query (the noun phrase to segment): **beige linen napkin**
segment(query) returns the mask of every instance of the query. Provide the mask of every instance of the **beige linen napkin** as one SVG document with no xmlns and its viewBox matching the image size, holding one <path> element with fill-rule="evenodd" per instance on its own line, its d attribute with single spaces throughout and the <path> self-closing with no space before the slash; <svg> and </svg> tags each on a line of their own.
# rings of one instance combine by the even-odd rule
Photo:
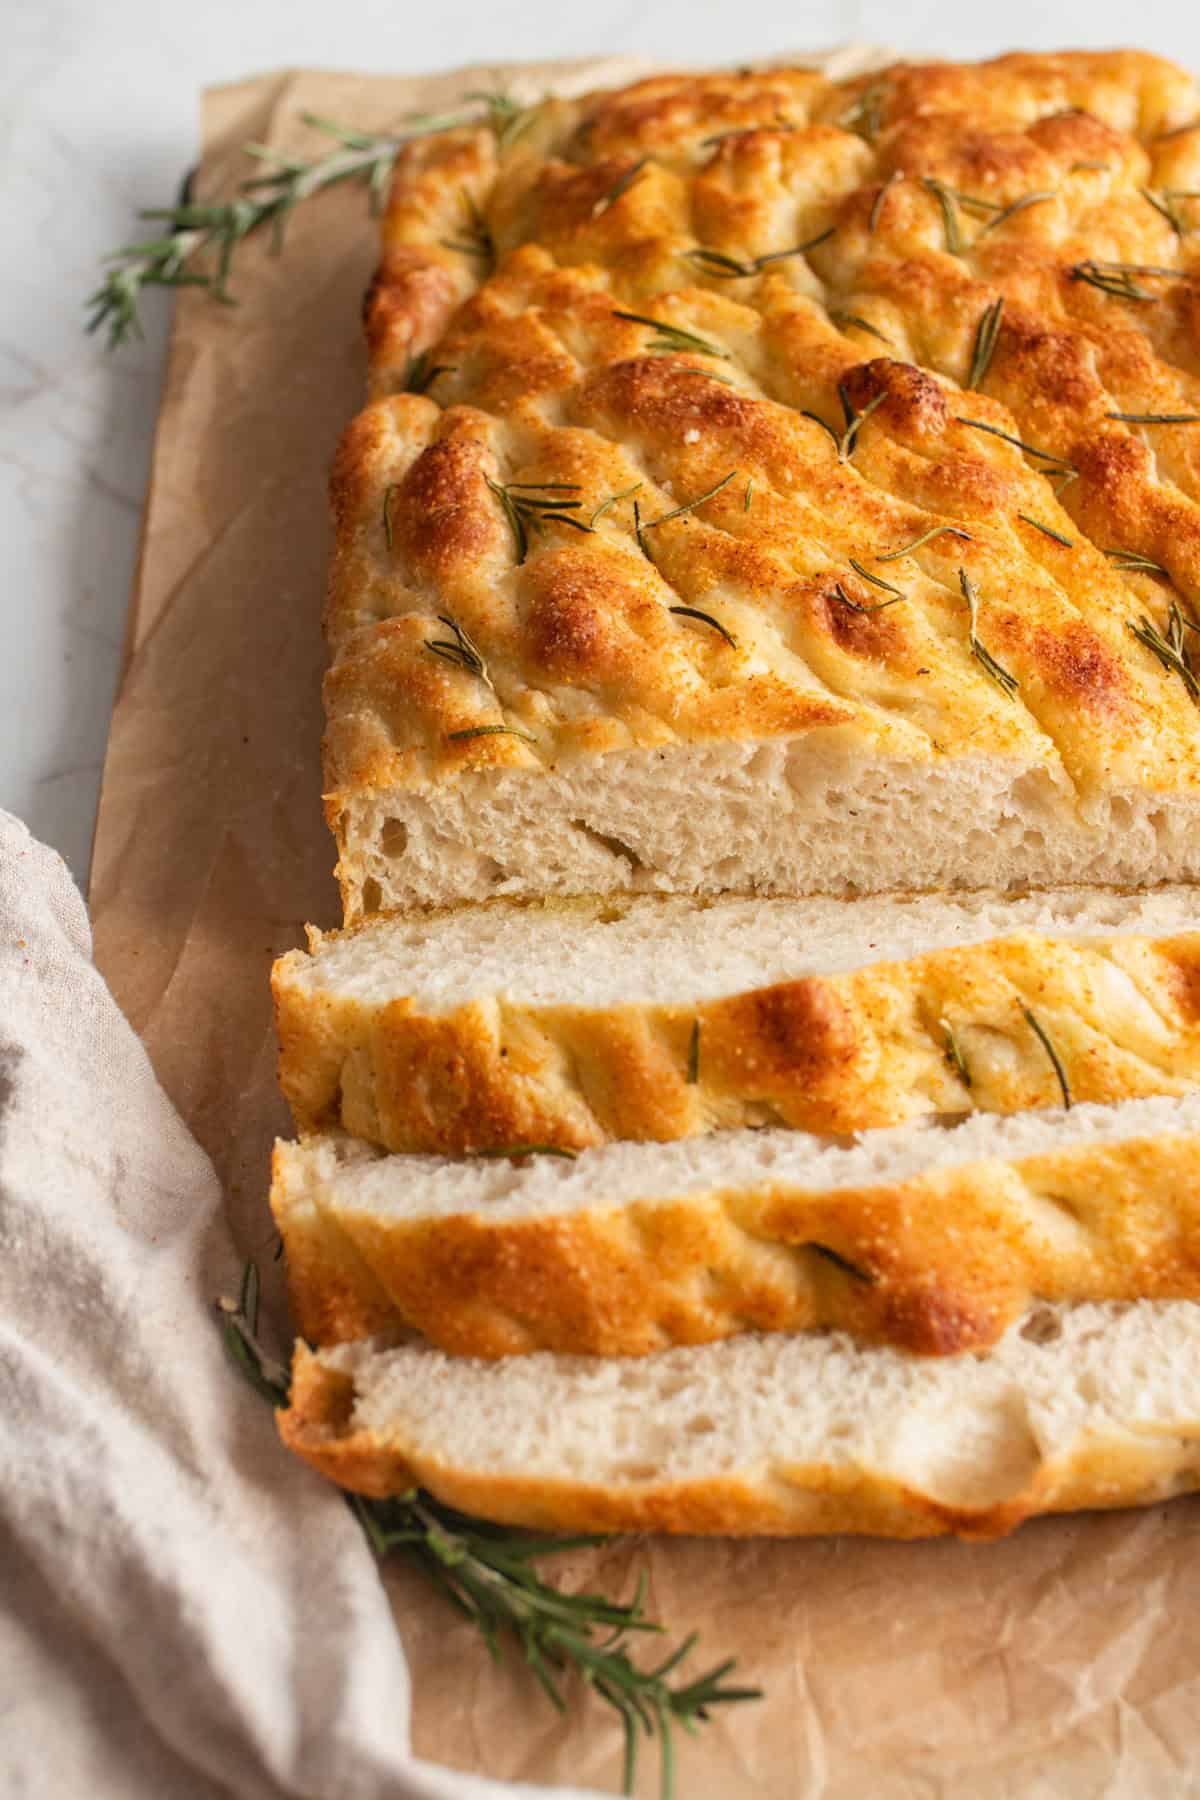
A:
<svg viewBox="0 0 1200 1800">
<path fill-rule="evenodd" d="M 404 1659 L 371 1554 L 342 1500 L 281 1450 L 268 1407 L 233 1373 L 214 1324 L 213 1295 L 236 1290 L 238 1271 L 213 1168 L 159 1088 L 146 1055 L 93 967 L 86 909 L 63 863 L 9 814 L 0 813 L 0 1630 L 0 1790 L 6 1798 L 193 1800 L 231 1794 L 239 1800 L 498 1800 L 550 1790 L 510 1787 L 420 1763 L 409 1752 L 410 1689 Z"/>
</svg>

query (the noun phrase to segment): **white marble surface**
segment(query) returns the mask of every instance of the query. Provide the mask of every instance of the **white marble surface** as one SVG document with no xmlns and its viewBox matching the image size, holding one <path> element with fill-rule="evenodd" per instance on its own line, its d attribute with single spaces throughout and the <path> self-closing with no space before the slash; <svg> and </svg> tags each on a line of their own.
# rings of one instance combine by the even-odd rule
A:
<svg viewBox="0 0 1200 1800">
<path fill-rule="evenodd" d="M 682 61 L 717 62 L 790 49 L 810 51 L 848 40 L 888 42 L 901 49 L 974 56 L 1012 47 L 1137 42 L 1200 68 L 1200 8 L 1191 0 L 1143 0 L 1134 10 L 1113 0 L 1010 0 L 988 7 L 951 0 L 913 0 L 905 10 L 885 0 L 720 0 L 309 0 L 207 0 L 192 6 L 152 0 L 9 0 L 0 10 L 0 207 L 6 250 L 0 292 L 0 533 L 4 568 L 0 613 L 0 800 L 63 851 L 81 879 L 86 873 L 101 760 L 118 664 L 165 342 L 166 301 L 150 297 L 145 342 L 112 356 L 80 332 L 81 310 L 103 253 L 125 240 L 137 205 L 166 203 L 195 152 L 198 88 L 283 64 L 419 71 L 471 60 L 572 56 L 622 48 Z"/>
</svg>

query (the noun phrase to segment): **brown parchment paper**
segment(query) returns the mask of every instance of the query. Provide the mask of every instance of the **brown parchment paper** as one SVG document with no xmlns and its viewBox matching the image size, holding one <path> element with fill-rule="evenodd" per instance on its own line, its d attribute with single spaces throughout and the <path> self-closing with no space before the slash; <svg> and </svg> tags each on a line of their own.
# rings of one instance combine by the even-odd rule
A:
<svg viewBox="0 0 1200 1800">
<path fill-rule="evenodd" d="M 293 215 L 285 255 L 273 259 L 261 238 L 243 244 L 235 266 L 236 310 L 185 289 L 179 297 L 152 468 L 142 552 L 100 803 L 91 892 L 98 963 L 147 1045 L 161 1079 L 218 1166 L 238 1242 L 272 1273 L 266 1191 L 269 1139 L 288 1124 L 275 1089 L 267 978 L 272 957 L 300 940 L 300 922 L 337 923 L 332 849 L 320 812 L 319 614 L 328 548 L 325 476 L 339 430 L 362 402 L 365 372 L 356 316 L 376 248 L 361 194 L 336 190 Z M 1179 1502 L 1150 1512 L 1035 1523 L 999 1545 L 623 1540 L 561 1562 L 563 1579 L 627 1593 L 645 1569 L 650 1607 L 676 1631 L 701 1630 L 698 1661 L 731 1654 L 767 1699 L 725 1712 L 680 1746 L 678 1800 L 847 1800 L 1152 1798 L 1200 1792 L 1200 1502 Z M 404 1569 L 385 1575 L 413 1673 L 415 1747 L 424 1756 L 499 1776 L 615 1786 L 620 1730 L 595 1701 L 560 1720 L 518 1666 L 498 1671 L 471 1631 Z M 243 176 L 242 142 L 310 147 L 305 109 L 377 130 L 497 81 L 492 68 L 421 80 L 305 72 L 269 75 L 206 95 L 201 195 Z M 518 95 L 606 84 L 643 71 L 628 58 L 503 71 Z M 649 1756 L 642 1791 L 655 1787 Z"/>
</svg>

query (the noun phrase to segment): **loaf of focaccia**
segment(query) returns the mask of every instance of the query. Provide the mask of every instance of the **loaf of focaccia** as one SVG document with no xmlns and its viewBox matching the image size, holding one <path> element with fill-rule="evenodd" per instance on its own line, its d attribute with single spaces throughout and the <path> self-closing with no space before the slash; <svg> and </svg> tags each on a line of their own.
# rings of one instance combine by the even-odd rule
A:
<svg viewBox="0 0 1200 1800">
<path fill-rule="evenodd" d="M 1200 562 L 1200 101 L 1192 78 L 1150 55 L 1090 53 L 1008 56 L 980 66 L 905 64 L 841 85 L 802 70 L 666 76 L 410 143 L 400 156 L 367 316 L 374 400 L 346 432 L 334 474 L 336 549 L 327 614 L 327 795 L 348 919 L 386 907 L 493 897 L 645 889 L 795 893 L 1085 881 L 1136 884 L 1200 876 L 1200 684 L 1193 666 Z"/>
</svg>

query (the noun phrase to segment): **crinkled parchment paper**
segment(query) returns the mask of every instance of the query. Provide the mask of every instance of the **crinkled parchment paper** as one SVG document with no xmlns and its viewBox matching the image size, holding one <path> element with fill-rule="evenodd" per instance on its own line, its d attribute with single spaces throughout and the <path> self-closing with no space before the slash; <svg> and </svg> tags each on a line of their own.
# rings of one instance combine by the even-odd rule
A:
<svg viewBox="0 0 1200 1800">
<path fill-rule="evenodd" d="M 364 397 L 358 310 L 376 247 L 361 193 L 332 192 L 294 214 L 282 258 L 256 238 L 238 251 L 233 310 L 185 288 L 178 298 L 123 674 L 106 762 L 91 889 L 99 964 L 149 1049 L 161 1078 L 224 1176 L 237 1239 L 270 1268 L 271 1226 L 265 1204 L 269 1139 L 288 1125 L 275 1086 L 267 981 L 271 958 L 299 941 L 301 922 L 336 923 L 333 854 L 320 812 L 319 616 L 329 542 L 324 481 L 337 435 Z M 1166 1797 L 1200 1790 L 1200 1563 L 1194 1547 L 1200 1504 L 1183 1501 L 1145 1513 L 1036 1523 L 999 1545 L 621 1540 L 563 1563 L 566 1578 L 629 1593 L 638 1570 L 648 1571 L 650 1607 L 679 1631 L 701 1629 L 700 1658 L 736 1653 L 741 1675 L 766 1689 L 766 1701 L 729 1710 L 681 1747 L 680 1800 L 993 1797 Z M 613 1785 L 619 1732 L 599 1703 L 559 1720 L 519 1667 L 497 1671 L 472 1631 L 403 1569 L 386 1575 L 414 1675 L 416 1748 L 422 1755 L 493 1774 Z M 375 130 L 496 81 L 496 70 L 417 80 L 303 72 L 267 76 L 207 95 L 200 195 L 222 190 L 245 173 L 241 143 L 312 148 L 305 109 Z M 643 71 L 626 58 L 502 73 L 518 93 L 602 85 Z"/>
</svg>

